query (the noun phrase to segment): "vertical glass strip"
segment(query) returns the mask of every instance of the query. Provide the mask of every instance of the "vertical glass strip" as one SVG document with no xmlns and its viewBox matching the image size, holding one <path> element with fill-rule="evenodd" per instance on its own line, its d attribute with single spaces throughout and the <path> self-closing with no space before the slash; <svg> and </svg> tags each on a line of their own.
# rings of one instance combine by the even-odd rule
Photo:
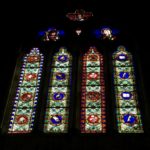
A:
<svg viewBox="0 0 150 150">
<path fill-rule="evenodd" d="M 81 107 L 81 132 L 84 133 L 102 133 L 106 132 L 106 124 L 105 105 L 105 90 L 104 79 L 103 60 L 103 56 L 99 53 L 95 47 L 90 47 L 89 51 L 83 55 L 83 63 L 82 84 L 82 88 Z"/>
<path fill-rule="evenodd" d="M 139 109 L 139 105 L 137 99 L 138 99 L 136 86 L 134 70 L 132 59 L 132 55 L 128 52 L 127 52 L 125 47 L 123 46 L 119 46 L 117 51 L 113 53 L 113 58 L 114 78 L 114 83 L 116 102 L 116 108 L 117 118 L 118 132 L 121 133 L 139 133 L 143 132 L 142 124 L 141 119 L 141 115 Z"/>
<path fill-rule="evenodd" d="M 56 133 L 66 133 L 68 130 L 68 125 L 69 105 L 70 96 L 71 82 L 71 76 L 72 60 L 72 56 L 66 51 L 68 50 L 63 47 L 59 49 L 59 52 L 58 52 L 54 55 L 53 60 L 51 71 L 50 81 L 48 91 L 48 95 L 47 102 L 45 119 L 44 126 L 44 132 L 49 133 L 49 132 Z"/>
<path fill-rule="evenodd" d="M 42 54 L 41 55 L 38 48 L 33 48 L 30 52 L 30 53 L 25 56 L 23 60 L 23 63 L 20 75 L 20 78 L 19 83 L 17 89 L 16 96 L 14 101 L 13 108 L 12 112 L 9 126 L 8 133 L 27 133 L 31 132 L 34 124 L 35 112 L 38 99 L 39 88 L 40 84 L 40 80 L 42 71 L 43 61 L 44 58 Z"/>
</svg>

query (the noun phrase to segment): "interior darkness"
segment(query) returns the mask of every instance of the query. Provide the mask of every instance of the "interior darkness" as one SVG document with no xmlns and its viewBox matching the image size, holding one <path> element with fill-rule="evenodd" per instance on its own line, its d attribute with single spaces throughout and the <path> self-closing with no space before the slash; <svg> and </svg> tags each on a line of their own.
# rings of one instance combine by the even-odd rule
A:
<svg viewBox="0 0 150 150">
<path fill-rule="evenodd" d="M 100 2 L 87 0 L 86 2 L 77 2 L 69 1 L 62 2 L 56 0 L 52 3 L 28 3 L 21 2 L 17 4 L 11 3 L 7 4 L 3 4 L 5 15 L 1 17 L 1 34 L 2 39 L 0 55 L 1 57 L 0 91 L 0 124 L 4 120 L 3 128 L 1 128 L 1 144 L 2 149 L 47 149 L 45 148 L 54 149 L 80 149 L 78 148 L 86 149 L 90 148 L 101 149 L 113 149 L 150 148 L 150 104 L 148 92 L 150 91 L 149 84 L 150 84 L 149 79 L 150 74 L 149 71 L 149 33 L 148 14 L 147 4 L 143 2 L 133 4 L 121 1 L 117 4 L 107 1 L 100 4 Z M 20 58 L 33 47 L 39 47 L 41 51 L 45 56 L 45 62 L 41 85 L 42 92 L 40 94 L 40 100 L 37 109 L 37 114 L 35 122 L 35 128 L 31 134 L 27 135 L 10 135 L 4 134 L 8 127 L 8 118 L 11 109 L 8 109 L 5 117 L 3 117 L 10 88 L 14 91 L 10 93 L 9 98 L 13 98 L 15 94 L 15 88 L 17 84 L 20 68 L 21 60 Z M 104 55 L 104 68 L 106 89 L 107 127 L 107 134 L 80 134 L 79 126 L 80 108 L 80 99 L 81 67 L 82 69 L 81 60 L 82 55 L 88 50 L 90 46 L 95 46 Z M 145 134 L 118 134 L 116 129 L 115 110 L 112 77 L 112 69 L 111 56 L 118 45 L 124 45 L 133 54 L 139 99 L 139 104 L 140 102 L 143 123 Z M 49 79 L 49 72 L 47 71 L 50 67 L 52 56 L 61 46 L 65 46 L 73 56 L 72 95 L 72 99 L 70 103 L 70 119 L 69 134 L 46 134 L 42 133 L 45 102 L 46 102 L 47 87 Z M 107 25 L 113 28 L 119 29 L 120 33 L 116 41 L 103 41 L 95 38 L 91 31 L 105 25 Z M 55 27 L 64 30 L 66 34 L 60 41 L 45 43 L 40 41 L 38 34 L 39 31 L 45 30 L 49 27 Z M 66 13 L 74 11 L 81 8 L 93 12 L 94 17 L 84 22 L 71 22 L 65 17 Z M 78 37 L 75 33 L 75 29 L 79 27 L 82 29 L 82 34 Z M 11 108 L 11 102 L 10 99 L 6 107 Z M 12 83 L 15 68 L 15 78 Z"/>
</svg>

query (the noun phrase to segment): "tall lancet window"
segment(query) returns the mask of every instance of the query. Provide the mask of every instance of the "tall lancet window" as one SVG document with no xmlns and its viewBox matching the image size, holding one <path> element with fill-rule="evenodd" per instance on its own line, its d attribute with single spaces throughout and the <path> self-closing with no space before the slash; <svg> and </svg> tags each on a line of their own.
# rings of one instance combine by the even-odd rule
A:
<svg viewBox="0 0 150 150">
<path fill-rule="evenodd" d="M 143 132 L 142 126 L 141 117 L 139 109 L 138 97 L 137 94 L 136 83 L 135 79 L 134 68 L 132 60 L 132 57 L 130 53 L 125 50 L 127 49 L 123 46 L 119 46 L 117 51 L 113 54 L 113 58 L 114 78 L 114 85 L 115 89 L 116 105 L 117 121 L 118 129 L 119 133 L 139 133 Z"/>
<path fill-rule="evenodd" d="M 31 132 L 34 124 L 34 122 L 36 107 L 38 101 L 38 97 L 40 81 L 43 63 L 43 55 L 40 53 L 38 48 L 33 48 L 30 52 L 30 53 L 25 56 L 23 60 L 23 63 L 20 75 L 20 78 L 16 93 L 16 96 L 14 102 L 11 116 L 10 121 L 8 132 L 11 133 L 27 133 Z"/>
<path fill-rule="evenodd" d="M 103 60 L 103 56 L 99 53 L 95 47 L 90 47 L 89 51 L 88 52 L 84 54 L 83 58 L 82 75 L 82 81 L 81 108 L 81 132 L 84 133 L 102 133 L 106 132 L 106 124 L 105 105 L 105 88 L 104 79 Z"/>
<path fill-rule="evenodd" d="M 72 60 L 72 56 L 66 51 L 68 50 L 62 47 L 58 50 L 60 51 L 56 53 L 53 58 L 52 68 L 51 69 L 50 68 L 51 72 L 49 83 L 48 94 L 47 101 L 45 118 L 44 127 L 44 132 L 49 133 L 49 132 L 56 133 L 64 133 L 68 132 L 68 125 L 69 105 L 70 95 L 71 89 L 70 91 L 71 85 L 71 76 Z"/>
</svg>

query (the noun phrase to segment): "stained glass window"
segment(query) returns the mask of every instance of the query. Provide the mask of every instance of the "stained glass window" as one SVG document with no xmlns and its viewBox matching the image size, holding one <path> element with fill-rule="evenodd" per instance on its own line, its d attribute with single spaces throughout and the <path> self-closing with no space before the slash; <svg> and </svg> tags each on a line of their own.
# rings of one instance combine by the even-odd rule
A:
<svg viewBox="0 0 150 150">
<path fill-rule="evenodd" d="M 90 47 L 89 51 L 83 56 L 83 66 L 82 81 L 81 110 L 81 132 L 84 133 L 100 133 L 100 132 L 104 133 L 106 130 L 106 124 L 105 105 L 105 90 L 104 79 L 103 60 L 103 56 L 99 53 L 95 47 Z"/>
<path fill-rule="evenodd" d="M 67 13 L 66 17 L 70 19 L 72 21 L 83 21 L 87 20 L 94 15 L 93 14 L 92 12 L 86 12 L 86 11 L 82 9 L 78 9 L 73 13 Z"/>
<path fill-rule="evenodd" d="M 78 36 L 82 33 L 82 30 L 79 28 L 78 27 L 75 31 Z"/>
<path fill-rule="evenodd" d="M 51 41 L 56 41 L 60 39 L 60 37 L 64 36 L 64 31 L 62 30 L 58 30 L 55 28 L 51 28 L 53 27 L 49 28 L 49 29 L 45 31 L 40 31 L 39 33 L 39 37 L 40 35 L 42 37 L 42 41 L 48 42 Z"/>
<path fill-rule="evenodd" d="M 66 133 L 68 129 L 68 125 L 69 105 L 70 94 L 71 76 L 72 58 L 71 54 L 68 53 L 66 49 L 62 47 L 54 56 L 51 70 L 51 74 L 48 91 L 48 95 L 47 102 L 45 118 L 44 127 L 44 132 L 62 133 Z"/>
<path fill-rule="evenodd" d="M 95 34 L 96 38 L 106 40 L 111 40 L 112 41 L 116 39 L 118 34 L 119 34 L 119 30 L 114 28 L 112 28 L 105 26 L 104 26 L 100 27 L 100 28 L 95 30 L 94 32 L 94 36 Z"/>
<path fill-rule="evenodd" d="M 118 131 L 121 133 L 139 133 L 143 132 L 142 126 L 141 117 L 139 109 L 139 105 L 137 99 L 138 99 L 137 94 L 136 84 L 134 70 L 132 59 L 132 57 L 130 53 L 125 50 L 127 49 L 123 46 L 119 46 L 117 51 L 113 54 L 113 59 L 114 75 L 115 97 L 116 95 L 116 107 L 117 119 Z"/>
<path fill-rule="evenodd" d="M 36 111 L 36 107 L 38 99 L 39 88 L 41 75 L 43 63 L 43 55 L 41 54 L 40 53 L 38 48 L 33 48 L 30 52 L 30 53 L 25 56 L 23 60 L 23 63 L 21 71 L 19 83 L 17 88 L 16 95 L 14 102 L 8 131 L 10 133 L 27 133 L 31 132 L 33 128 L 35 115 Z"/>
<path fill-rule="evenodd" d="M 101 29 L 101 34 L 103 35 L 103 39 L 109 38 L 107 39 L 111 40 L 114 40 L 115 38 L 116 37 L 112 35 L 112 30 L 109 28 L 105 28 Z"/>
</svg>

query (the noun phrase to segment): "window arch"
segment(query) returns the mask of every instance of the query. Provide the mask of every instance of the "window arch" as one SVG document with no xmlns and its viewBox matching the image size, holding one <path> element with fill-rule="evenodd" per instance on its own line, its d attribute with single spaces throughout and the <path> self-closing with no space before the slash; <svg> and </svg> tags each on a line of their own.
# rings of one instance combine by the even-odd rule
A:
<svg viewBox="0 0 150 150">
<path fill-rule="evenodd" d="M 68 130 L 68 126 L 69 106 L 70 95 L 71 89 L 70 90 L 71 81 L 71 77 L 72 61 L 72 57 L 70 53 L 68 53 L 66 48 L 62 47 L 61 47 L 58 52 L 54 55 L 52 65 L 50 80 L 48 90 L 48 94 L 47 101 L 45 118 L 44 123 L 44 132 L 49 133 L 49 132 L 56 133 L 66 133 Z"/>
<path fill-rule="evenodd" d="M 83 133 L 87 133 L 106 132 L 106 122 L 105 117 L 106 119 L 105 110 L 105 89 L 104 80 L 103 61 L 103 56 L 99 53 L 95 47 L 90 47 L 90 48 L 87 53 L 85 53 L 83 57 L 82 78 L 82 85 L 81 104 L 81 132 Z"/>
<path fill-rule="evenodd" d="M 98 51 L 95 47 L 90 47 L 87 53 L 84 54 L 82 62 L 81 101 L 81 116 L 80 125 L 81 133 L 106 133 L 106 122 L 105 99 L 105 90 L 103 61 L 103 57 Z M 119 46 L 117 51 L 113 53 L 113 64 L 114 88 L 116 103 L 116 111 L 118 131 L 120 133 L 140 133 L 144 132 L 143 129 L 140 110 L 139 109 L 138 97 L 137 93 L 134 69 L 131 53 L 127 52 L 125 46 Z M 16 96 L 14 102 L 8 130 L 8 133 L 28 133 L 32 131 L 34 125 L 34 121 L 36 108 L 38 97 L 40 81 L 43 64 L 43 55 L 40 53 L 38 48 L 33 48 L 31 52 L 24 57 L 21 71 L 19 83 L 17 87 Z M 68 132 L 68 128 L 69 104 L 71 88 L 72 57 L 70 53 L 68 53 L 66 48 L 61 47 L 58 52 L 54 55 L 52 63 L 50 81 L 49 83 L 47 100 L 46 111 L 44 123 L 44 132 L 47 133 L 51 132 L 54 133 L 64 133 Z"/>
<path fill-rule="evenodd" d="M 117 121 L 118 129 L 119 133 L 139 133 L 143 132 L 142 124 L 141 119 L 141 114 L 140 114 L 138 101 L 136 85 L 134 70 L 133 62 L 132 61 L 132 57 L 131 53 L 127 52 L 125 47 L 123 46 L 119 46 L 117 51 L 113 53 L 113 57 L 114 81 L 115 92 L 116 102 L 116 107 Z"/>
<path fill-rule="evenodd" d="M 31 132 L 33 128 L 35 115 L 36 111 L 36 107 L 38 99 L 38 95 L 39 91 L 40 81 L 42 70 L 44 56 L 40 53 L 38 48 L 33 48 L 30 52 L 30 53 L 25 56 L 23 60 L 22 68 L 21 70 L 19 83 L 17 87 L 16 96 L 14 102 L 11 116 L 9 126 L 8 133 L 27 133 Z"/>
</svg>

